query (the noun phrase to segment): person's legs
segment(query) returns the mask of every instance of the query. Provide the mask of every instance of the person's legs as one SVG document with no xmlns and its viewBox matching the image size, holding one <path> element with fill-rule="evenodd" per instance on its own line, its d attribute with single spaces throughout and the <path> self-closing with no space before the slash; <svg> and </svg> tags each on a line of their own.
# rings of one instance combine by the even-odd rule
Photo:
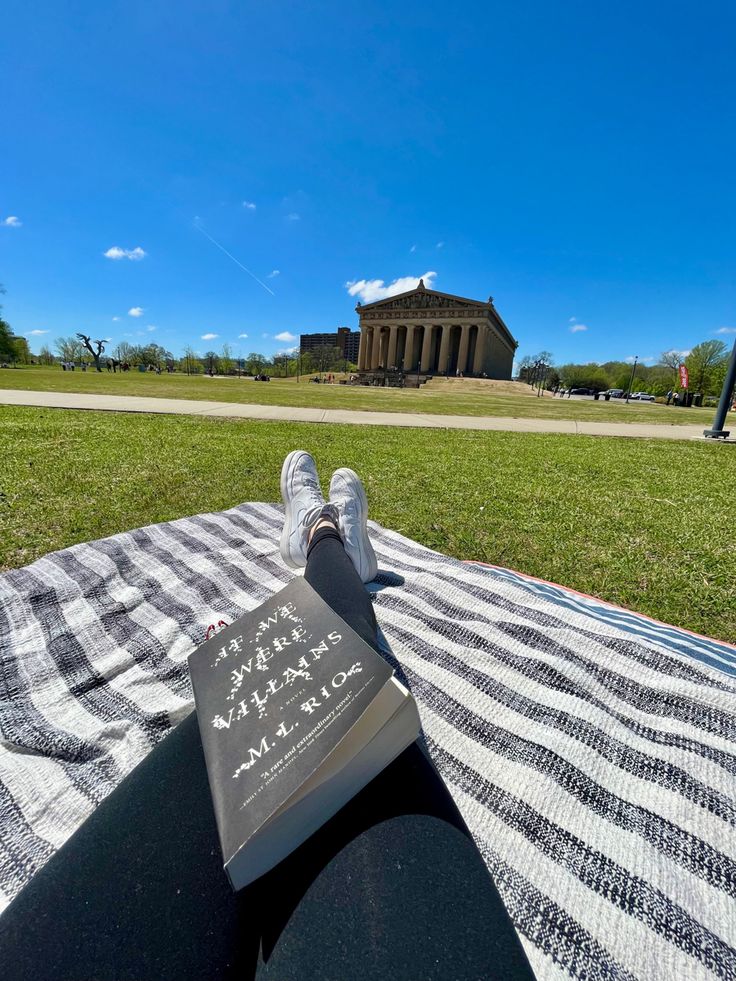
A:
<svg viewBox="0 0 736 981">
<path fill-rule="evenodd" d="M 317 832 L 277 866 L 238 894 L 232 894 L 224 873 L 197 721 L 193 713 L 127 777 L 48 863 L 0 917 L 0 957 L 4 981 L 100 981 L 101 977 L 132 981 L 247 981 L 254 978 L 295 981 L 314 976 L 330 981 L 422 977 L 426 981 L 533 978 L 520 943 L 498 893 L 446 787 L 417 743 L 408 748 Z M 376 623 L 369 597 L 333 521 L 322 513 L 304 535 L 307 581 L 370 644 L 376 645 Z M 297 534 L 287 540 L 296 556 L 302 545 Z"/>
<path fill-rule="evenodd" d="M 328 519 L 323 518 L 315 524 L 308 548 L 305 579 L 339 616 L 368 644 L 377 649 L 377 625 L 370 596 L 345 550 L 342 538 L 334 523 Z"/>
</svg>

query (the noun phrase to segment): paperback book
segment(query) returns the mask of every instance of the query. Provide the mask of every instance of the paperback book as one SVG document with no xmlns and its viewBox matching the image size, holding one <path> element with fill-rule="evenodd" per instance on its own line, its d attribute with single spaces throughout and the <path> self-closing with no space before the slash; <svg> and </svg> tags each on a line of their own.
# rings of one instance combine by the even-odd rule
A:
<svg viewBox="0 0 736 981">
<path fill-rule="evenodd" d="M 312 834 L 419 736 L 420 724 L 414 698 L 396 678 L 389 664 L 333 611 L 301 576 L 256 609 L 216 634 L 189 657 L 189 667 L 225 869 L 234 889 L 240 889 L 272 868 Z"/>
</svg>

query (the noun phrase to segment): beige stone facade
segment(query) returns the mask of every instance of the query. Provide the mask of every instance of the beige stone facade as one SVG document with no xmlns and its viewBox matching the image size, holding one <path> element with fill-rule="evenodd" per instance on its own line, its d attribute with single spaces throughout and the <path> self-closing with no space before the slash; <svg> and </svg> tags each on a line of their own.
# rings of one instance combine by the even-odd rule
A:
<svg viewBox="0 0 736 981">
<path fill-rule="evenodd" d="M 369 304 L 356 306 L 361 330 L 358 367 L 362 373 L 395 368 L 406 373 L 482 375 L 497 379 L 510 379 L 517 342 L 511 334 L 493 305 L 492 297 L 485 303 L 427 289 L 421 279 L 419 286 L 412 291 Z"/>
</svg>

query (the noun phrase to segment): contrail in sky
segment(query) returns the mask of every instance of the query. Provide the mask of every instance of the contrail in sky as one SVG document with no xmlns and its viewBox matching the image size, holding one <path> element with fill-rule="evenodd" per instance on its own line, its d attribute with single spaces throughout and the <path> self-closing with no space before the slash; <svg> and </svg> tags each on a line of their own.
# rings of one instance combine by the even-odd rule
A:
<svg viewBox="0 0 736 981">
<path fill-rule="evenodd" d="M 195 221 L 194 226 L 210 241 L 236 264 L 250 276 L 269 293 L 273 296 L 276 294 L 263 282 L 209 234 Z"/>
</svg>

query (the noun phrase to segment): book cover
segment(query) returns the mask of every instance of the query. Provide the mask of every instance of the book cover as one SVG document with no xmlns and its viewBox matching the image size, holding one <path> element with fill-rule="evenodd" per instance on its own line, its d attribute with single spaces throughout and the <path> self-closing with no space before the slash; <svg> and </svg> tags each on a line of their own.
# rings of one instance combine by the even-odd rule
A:
<svg viewBox="0 0 736 981">
<path fill-rule="evenodd" d="M 189 656 L 189 665 L 203 745 L 225 865 L 306 782 L 345 738 L 392 676 L 392 668 L 341 619 L 300 576 L 258 608 L 222 630 Z"/>
</svg>

